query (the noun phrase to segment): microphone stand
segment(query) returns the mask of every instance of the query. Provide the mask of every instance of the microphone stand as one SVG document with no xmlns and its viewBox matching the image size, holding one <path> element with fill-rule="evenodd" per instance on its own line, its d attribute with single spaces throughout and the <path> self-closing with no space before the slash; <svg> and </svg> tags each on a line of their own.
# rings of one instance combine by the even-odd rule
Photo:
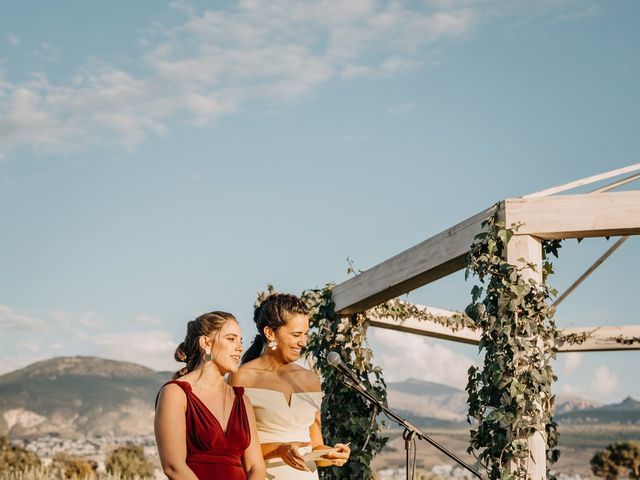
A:
<svg viewBox="0 0 640 480">
<path fill-rule="evenodd" d="M 414 435 L 418 438 L 426 441 L 453 460 L 476 476 L 481 480 L 486 480 L 479 472 L 472 467 L 468 465 L 454 454 L 431 438 L 423 431 L 394 412 L 387 407 L 364 388 L 360 387 L 357 382 L 343 374 L 342 380 L 344 384 L 361 395 L 367 400 L 375 405 L 388 416 L 401 426 L 404 427 L 403 438 L 405 440 L 406 462 L 406 480 L 412 480 L 413 476 L 413 471 L 410 477 L 410 463 L 411 441 Z"/>
</svg>

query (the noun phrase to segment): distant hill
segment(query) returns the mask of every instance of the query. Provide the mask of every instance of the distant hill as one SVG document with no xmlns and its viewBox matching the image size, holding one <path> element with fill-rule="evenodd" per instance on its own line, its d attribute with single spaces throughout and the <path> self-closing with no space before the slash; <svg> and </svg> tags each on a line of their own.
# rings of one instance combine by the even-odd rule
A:
<svg viewBox="0 0 640 480">
<path fill-rule="evenodd" d="M 598 402 L 573 395 L 556 395 L 556 405 L 555 412 L 556 416 L 573 411 L 594 408 L 598 408 L 602 406 L 602 404 Z"/>
<path fill-rule="evenodd" d="M 443 427 L 458 426 L 466 423 L 467 404 L 466 406 L 467 395 L 464 391 L 442 384 L 414 379 L 409 379 L 404 381 L 387 383 L 387 392 L 389 407 L 399 414 L 416 425 L 424 427 Z"/>
<path fill-rule="evenodd" d="M 92 435 L 115 436 L 152 434 L 155 397 L 161 385 L 170 379 L 172 372 L 157 372 L 137 364 L 92 357 L 62 357 L 39 362 L 0 377 L 0 435 L 9 432 L 12 437 L 36 437 L 48 434 L 55 434 L 65 437 Z M 466 425 L 467 401 L 466 392 L 446 385 L 413 379 L 388 383 L 388 398 L 390 407 L 416 425 L 424 427 L 454 427 Z M 584 398 L 559 396 L 556 401 L 557 421 L 567 423 L 640 423 L 640 401 L 629 398 L 618 404 L 604 406 Z"/>
<path fill-rule="evenodd" d="M 557 416 L 558 421 L 564 423 L 617 423 L 621 424 L 630 423 L 640 423 L 640 401 L 627 397 L 621 403 L 581 409 L 563 413 Z"/>
<path fill-rule="evenodd" d="M 413 379 L 409 379 L 405 381 L 388 383 L 388 399 L 390 407 L 418 426 L 443 427 L 453 427 L 466 425 L 467 403 L 467 394 L 462 390 L 436 383 Z M 588 421 L 582 413 L 586 412 L 594 419 L 593 412 L 599 412 L 603 408 L 605 413 L 599 413 L 596 421 L 604 423 L 637 423 L 636 416 L 635 400 L 629 399 L 618 405 L 604 406 L 598 402 L 576 396 L 556 395 L 556 421 L 571 423 L 578 421 Z"/>
<path fill-rule="evenodd" d="M 153 432 L 153 412 L 155 397 L 161 385 L 170 379 L 170 374 L 156 372 L 140 365 L 92 357 L 62 357 L 39 362 L 0 377 L 0 433 L 9 433 L 14 437 L 40 436 L 49 433 L 72 437 L 79 435 L 109 435 L 148 434 Z"/>
</svg>

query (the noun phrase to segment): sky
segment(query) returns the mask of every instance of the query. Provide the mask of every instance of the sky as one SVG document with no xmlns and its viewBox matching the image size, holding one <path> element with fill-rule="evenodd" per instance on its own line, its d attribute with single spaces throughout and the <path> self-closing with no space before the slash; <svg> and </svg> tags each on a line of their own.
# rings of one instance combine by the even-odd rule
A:
<svg viewBox="0 0 640 480">
<path fill-rule="evenodd" d="M 348 258 L 363 271 L 505 198 L 513 198 L 640 161 L 640 31 L 637 26 L 640 5 L 637 1 L 519 0 L 328 1 L 260 0 L 205 2 L 23 2 L 5 3 L 0 24 L 0 374 L 55 356 L 92 355 L 137 362 L 158 370 L 178 370 L 172 353 L 184 335 L 187 321 L 208 310 L 229 310 L 239 318 L 247 346 L 255 334 L 251 310 L 257 293 L 273 283 L 277 290 L 295 293 L 347 279 Z M 560 306 L 556 318 L 559 326 L 638 325 L 636 307 L 640 240 L 634 236 Z M 371 328 L 370 345 L 389 382 L 411 377 L 464 388 L 467 367 L 480 361 L 475 347 Z M 559 355 L 553 366 L 559 378 L 553 391 L 609 403 L 640 394 L 634 372 L 640 353 L 630 351 Z M 562 292 L 608 248 L 612 240 L 564 241 L 550 284 Z M 410 293 L 409 301 L 463 311 L 473 286 L 460 272 Z"/>
</svg>

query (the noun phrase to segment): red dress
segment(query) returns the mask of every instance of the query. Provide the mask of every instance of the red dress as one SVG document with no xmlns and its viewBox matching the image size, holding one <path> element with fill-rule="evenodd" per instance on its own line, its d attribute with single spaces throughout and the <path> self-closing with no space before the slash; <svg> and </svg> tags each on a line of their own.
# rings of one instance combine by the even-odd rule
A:
<svg viewBox="0 0 640 480">
<path fill-rule="evenodd" d="M 235 395 L 227 427 L 225 434 L 218 420 L 198 397 L 193 392 L 189 383 L 175 380 L 167 383 L 173 383 L 181 387 L 185 393 L 187 401 L 186 416 L 186 434 L 187 452 L 186 463 L 200 480 L 246 480 L 246 475 L 241 461 L 245 449 L 249 446 L 251 439 L 250 427 L 245 408 L 243 397 L 244 389 L 240 387 L 233 387 Z"/>
</svg>

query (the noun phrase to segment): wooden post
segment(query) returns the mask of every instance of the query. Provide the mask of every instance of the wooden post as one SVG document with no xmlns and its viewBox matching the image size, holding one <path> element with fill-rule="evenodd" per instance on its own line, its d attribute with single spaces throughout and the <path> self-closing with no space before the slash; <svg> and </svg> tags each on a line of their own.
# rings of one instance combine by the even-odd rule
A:
<svg viewBox="0 0 640 480">
<path fill-rule="evenodd" d="M 536 271 L 529 269 L 524 269 L 521 274 L 525 280 L 532 279 L 539 283 L 542 283 L 542 247 L 540 239 L 527 235 L 515 235 L 511 239 L 507 246 L 507 261 L 511 264 L 517 266 L 521 266 L 525 263 L 531 263 L 536 265 Z M 525 461 L 524 465 L 527 471 L 527 478 L 533 480 L 546 480 L 546 438 L 541 432 L 537 431 L 528 441 L 528 446 L 530 453 L 530 458 Z M 544 346 L 540 340 L 537 344 L 537 349 L 544 349 Z M 539 358 L 545 358 L 541 354 Z M 532 357 L 535 352 L 531 352 Z"/>
</svg>

